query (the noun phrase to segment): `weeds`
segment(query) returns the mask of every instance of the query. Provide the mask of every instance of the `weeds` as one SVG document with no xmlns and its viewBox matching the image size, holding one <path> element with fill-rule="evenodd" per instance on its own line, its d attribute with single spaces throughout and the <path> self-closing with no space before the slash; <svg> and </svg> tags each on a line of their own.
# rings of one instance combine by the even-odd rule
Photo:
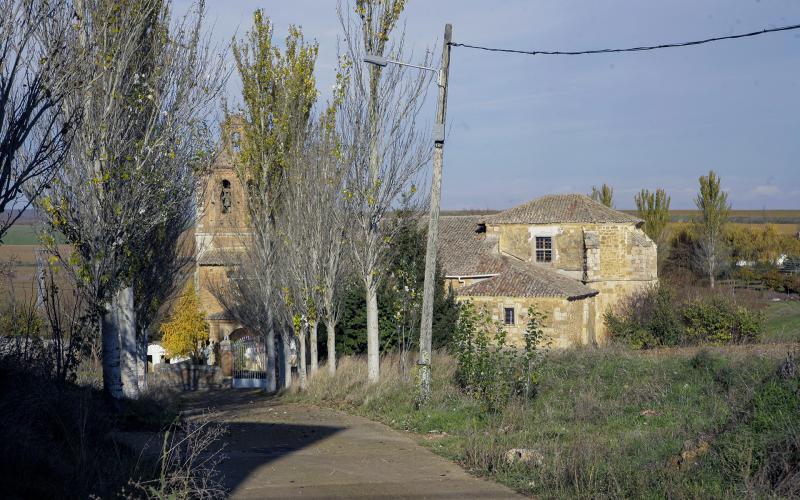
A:
<svg viewBox="0 0 800 500">
<path fill-rule="evenodd" d="M 454 382 L 459 362 L 441 351 L 435 355 L 432 399 L 420 411 L 414 408 L 413 381 L 403 377 L 395 357 L 384 358 L 380 382 L 370 385 L 364 383 L 366 366 L 363 358 L 344 358 L 333 378 L 321 370 L 310 381 L 307 392 L 283 396 L 292 399 L 336 406 L 424 435 L 436 429 L 444 438 L 421 441 L 435 452 L 456 461 L 477 474 L 488 475 L 520 491 L 544 498 L 653 497 L 690 498 L 795 495 L 798 434 L 790 401 L 797 396 L 784 381 L 772 388 L 764 383 L 775 379 L 782 352 L 775 346 L 687 348 L 671 350 L 634 351 L 618 348 L 554 351 L 542 356 L 535 399 L 512 398 L 491 412 Z M 709 440 L 685 466 L 673 467 L 674 459 L 687 451 L 694 453 L 700 438 Z M 522 450 L 537 460 L 510 463 L 505 456 L 512 450 Z M 783 371 L 793 373 L 788 363 Z"/>
<path fill-rule="evenodd" d="M 478 400 L 487 412 L 497 412 L 508 404 L 515 396 L 521 396 L 527 399 L 532 398 L 535 394 L 541 367 L 544 358 L 543 354 L 549 347 L 549 341 L 544 337 L 542 325 L 543 316 L 532 307 L 528 309 L 529 320 L 524 336 L 525 346 L 522 352 L 508 344 L 506 331 L 502 324 L 495 322 L 485 310 L 476 311 L 474 305 L 468 302 L 462 305 L 458 323 L 455 329 L 453 346 L 458 364 L 455 380 L 468 395 Z"/>
<path fill-rule="evenodd" d="M 226 492 L 217 471 L 217 466 L 224 457 L 220 441 L 226 431 L 225 426 L 215 422 L 213 415 L 205 415 L 188 421 L 177 420 L 164 434 L 159 461 L 158 474 L 156 478 L 146 481 L 131 481 L 124 494 L 138 498 L 142 496 L 151 499 L 211 499 L 223 497 Z"/>
</svg>

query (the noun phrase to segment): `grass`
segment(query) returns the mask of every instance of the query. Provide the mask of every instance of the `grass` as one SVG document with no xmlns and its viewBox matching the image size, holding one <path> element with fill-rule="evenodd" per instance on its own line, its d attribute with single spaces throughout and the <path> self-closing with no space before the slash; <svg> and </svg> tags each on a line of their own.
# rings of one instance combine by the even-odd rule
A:
<svg viewBox="0 0 800 500">
<path fill-rule="evenodd" d="M 770 304 L 765 310 L 766 318 L 766 328 L 764 340 L 768 342 L 800 342 L 800 301 L 784 301 Z"/>
<path fill-rule="evenodd" d="M 574 497 L 714 497 L 773 494 L 771 478 L 763 472 L 774 450 L 791 453 L 800 425 L 800 413 L 792 414 L 798 396 L 782 382 L 771 381 L 777 365 L 786 353 L 783 345 L 701 349 L 691 348 L 636 352 L 613 348 L 559 351 L 549 354 L 536 400 L 512 402 L 499 414 L 487 414 L 452 383 L 456 364 L 447 354 L 437 354 L 434 367 L 434 392 L 430 404 L 415 410 L 413 375 L 401 373 L 396 355 L 383 360 L 381 382 L 367 387 L 363 358 L 343 358 L 335 378 L 322 371 L 314 376 L 306 392 L 283 395 L 286 399 L 334 406 L 381 421 L 393 427 L 420 434 L 420 441 L 435 452 L 458 462 L 476 474 L 489 476 L 526 494 L 551 498 Z M 534 449 L 541 458 L 541 464 L 509 464 L 503 459 L 506 451 L 516 448 Z M 691 456 L 701 439 L 712 443 L 696 464 Z"/>
</svg>

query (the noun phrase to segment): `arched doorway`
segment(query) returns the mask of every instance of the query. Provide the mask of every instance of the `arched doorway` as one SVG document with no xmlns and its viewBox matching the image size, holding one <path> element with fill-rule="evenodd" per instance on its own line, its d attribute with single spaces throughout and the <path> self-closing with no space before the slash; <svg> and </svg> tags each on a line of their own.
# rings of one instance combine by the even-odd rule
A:
<svg viewBox="0 0 800 500">
<path fill-rule="evenodd" d="M 233 358 L 232 387 L 237 388 L 266 388 L 267 382 L 266 378 L 267 368 L 266 350 L 262 336 L 246 328 L 240 328 L 233 331 L 229 336 Z"/>
</svg>

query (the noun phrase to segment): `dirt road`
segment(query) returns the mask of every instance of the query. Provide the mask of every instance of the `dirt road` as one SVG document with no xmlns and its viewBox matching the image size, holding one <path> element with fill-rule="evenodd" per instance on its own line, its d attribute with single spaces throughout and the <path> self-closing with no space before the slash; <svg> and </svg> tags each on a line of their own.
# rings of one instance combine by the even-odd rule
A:
<svg viewBox="0 0 800 500">
<path fill-rule="evenodd" d="M 227 390 L 210 393 L 196 393 L 186 400 L 193 412 L 202 407 L 214 408 L 230 428 L 226 451 L 228 457 L 221 467 L 232 498 L 515 498 L 516 494 L 503 486 L 471 476 L 456 465 L 437 456 L 415 443 L 409 435 L 395 431 L 382 424 L 333 410 L 296 404 L 285 404 L 263 397 L 256 392 Z"/>
</svg>

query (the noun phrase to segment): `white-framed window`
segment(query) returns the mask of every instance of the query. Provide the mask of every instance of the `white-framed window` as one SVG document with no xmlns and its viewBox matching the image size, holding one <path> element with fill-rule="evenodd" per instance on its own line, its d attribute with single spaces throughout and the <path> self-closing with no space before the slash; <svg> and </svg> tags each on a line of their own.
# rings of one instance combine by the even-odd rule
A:
<svg viewBox="0 0 800 500">
<path fill-rule="evenodd" d="M 512 307 L 505 307 L 504 310 L 504 324 L 507 325 L 514 325 L 515 323 L 515 309 Z"/>
<path fill-rule="evenodd" d="M 552 262 L 552 237 L 542 237 L 538 236 L 535 238 L 536 246 L 536 262 Z"/>
</svg>

